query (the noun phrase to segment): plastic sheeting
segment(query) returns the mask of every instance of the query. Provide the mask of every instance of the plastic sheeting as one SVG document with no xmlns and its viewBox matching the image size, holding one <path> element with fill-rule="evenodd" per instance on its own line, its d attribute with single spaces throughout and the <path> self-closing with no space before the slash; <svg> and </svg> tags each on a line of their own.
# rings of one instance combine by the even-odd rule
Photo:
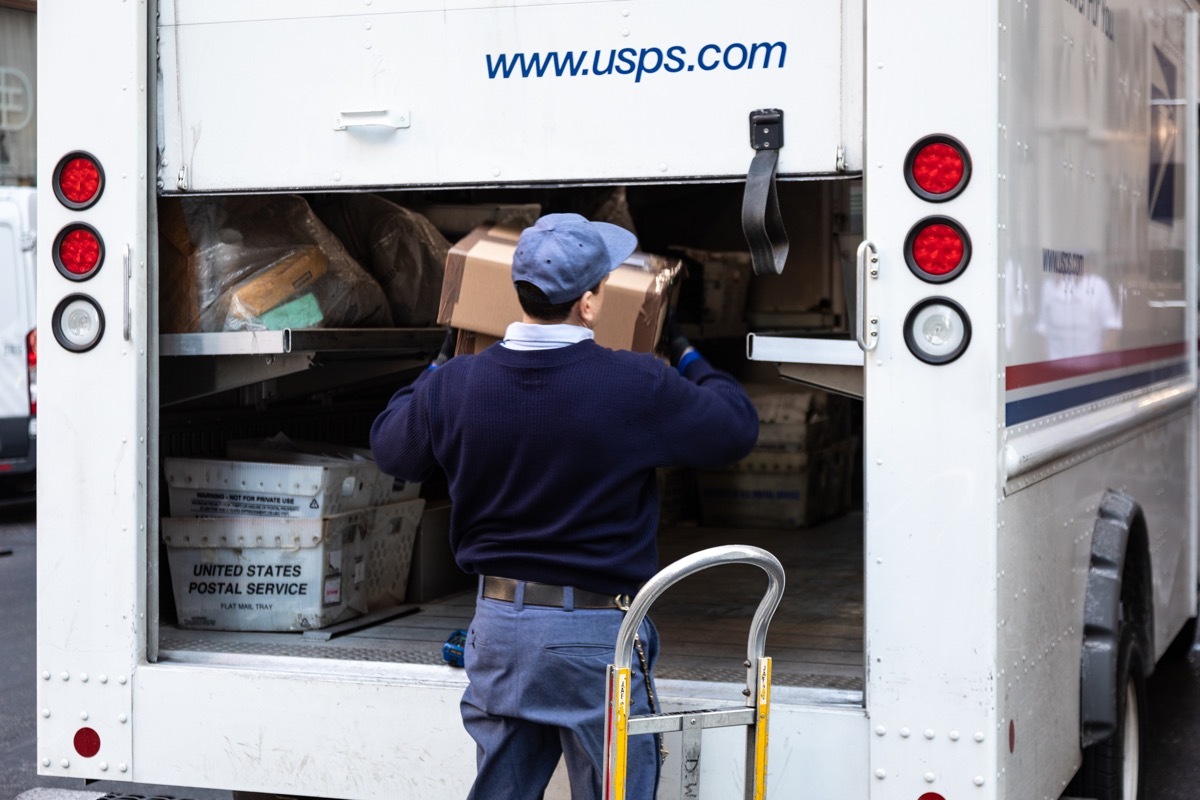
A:
<svg viewBox="0 0 1200 800">
<path fill-rule="evenodd" d="M 321 327 L 388 327 L 393 319 L 382 286 L 353 259 L 338 239 L 321 223 L 304 198 L 296 195 L 268 195 L 164 199 L 160 205 L 162 330 L 166 332 L 206 332 Z"/>
<path fill-rule="evenodd" d="M 311 207 L 321 220 L 346 246 L 350 254 L 370 272 L 383 287 L 396 326 L 422 327 L 435 324 L 442 285 L 445 261 L 451 245 L 426 217 L 374 194 L 339 194 L 310 198 Z"/>
</svg>

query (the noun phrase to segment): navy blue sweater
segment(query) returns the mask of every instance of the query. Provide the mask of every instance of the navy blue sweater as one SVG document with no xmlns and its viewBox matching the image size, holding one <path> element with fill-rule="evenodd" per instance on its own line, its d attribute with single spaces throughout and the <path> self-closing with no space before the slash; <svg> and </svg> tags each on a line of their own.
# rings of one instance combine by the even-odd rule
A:
<svg viewBox="0 0 1200 800">
<path fill-rule="evenodd" d="M 450 541 L 459 566 L 470 573 L 574 586 L 595 592 L 630 593 L 657 571 L 658 494 L 655 467 L 719 468 L 745 456 L 757 442 L 757 411 L 738 382 L 700 358 L 685 367 L 686 378 L 651 355 L 605 349 L 590 340 L 554 350 L 520 351 L 494 345 L 478 355 L 456 357 L 397 392 L 371 428 L 371 446 L 380 469 L 404 480 L 423 480 L 439 464 L 447 476 L 452 503 Z"/>
</svg>

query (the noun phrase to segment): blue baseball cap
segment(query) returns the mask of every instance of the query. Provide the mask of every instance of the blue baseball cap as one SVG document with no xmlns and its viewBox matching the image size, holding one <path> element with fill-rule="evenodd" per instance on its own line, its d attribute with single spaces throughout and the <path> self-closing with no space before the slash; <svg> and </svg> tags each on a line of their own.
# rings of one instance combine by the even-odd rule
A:
<svg viewBox="0 0 1200 800">
<path fill-rule="evenodd" d="M 512 277 L 514 281 L 528 281 L 544 293 L 550 303 L 557 304 L 575 300 L 599 284 L 605 276 L 622 264 L 633 252 L 638 243 L 634 234 L 614 224 L 588 220 L 579 214 L 558 213 L 543 216 L 531 227 L 525 229 L 520 236 L 513 259 Z"/>
</svg>

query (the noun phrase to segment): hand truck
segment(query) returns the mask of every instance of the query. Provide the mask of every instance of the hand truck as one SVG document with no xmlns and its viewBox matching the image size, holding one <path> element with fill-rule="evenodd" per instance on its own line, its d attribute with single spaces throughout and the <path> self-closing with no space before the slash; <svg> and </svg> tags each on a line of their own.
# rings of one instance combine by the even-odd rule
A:
<svg viewBox="0 0 1200 800">
<path fill-rule="evenodd" d="M 604 800 L 626 800 L 626 766 L 628 736 L 672 732 L 682 732 L 681 797 L 699 798 L 701 735 L 704 728 L 746 726 L 746 800 L 763 800 L 766 796 L 766 772 L 772 660 L 764 655 L 767 627 L 781 599 L 784 586 L 783 566 L 772 554 L 760 548 L 743 545 L 728 545 L 703 550 L 672 563 L 651 578 L 632 600 L 619 630 L 613 664 L 609 664 L 606 708 Z M 671 586 L 696 572 L 721 564 L 751 564 L 764 570 L 768 577 L 768 588 L 752 619 L 747 648 L 745 706 L 634 716 L 630 716 L 631 666 L 635 635 L 651 604 Z"/>
</svg>

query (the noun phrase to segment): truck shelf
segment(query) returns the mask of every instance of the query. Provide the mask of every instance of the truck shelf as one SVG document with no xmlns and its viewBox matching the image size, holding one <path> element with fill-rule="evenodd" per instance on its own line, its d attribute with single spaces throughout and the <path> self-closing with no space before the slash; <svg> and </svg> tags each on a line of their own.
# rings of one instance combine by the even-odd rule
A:
<svg viewBox="0 0 1200 800">
<path fill-rule="evenodd" d="M 445 330 L 440 328 L 340 329 L 331 328 L 174 334 L 162 334 L 159 340 L 161 372 L 161 402 L 165 406 L 225 391 L 288 378 L 290 385 L 269 384 L 264 390 L 280 395 L 308 392 L 408 371 L 427 362 L 443 341 Z"/>
<path fill-rule="evenodd" d="M 160 336 L 160 356 L 214 356 L 319 353 L 331 354 L 344 353 L 360 354 L 366 352 L 428 352 L 439 345 L 446 331 L 440 328 L 315 328 L 254 331 L 235 331 L 208 333 L 164 334 Z"/>
<path fill-rule="evenodd" d="M 828 691 L 845 701 L 862 704 L 863 672 L 862 513 L 853 513 L 806 530 L 765 530 L 677 527 L 660 533 L 661 563 L 666 564 L 704 547 L 737 542 L 763 547 L 781 558 L 788 580 L 780 607 L 769 630 L 766 653 L 774 659 L 773 680 L 776 685 Z M 323 641 L 295 633 L 239 633 L 184 630 L 163 626 L 159 663 L 178 662 L 235 665 L 277 658 L 276 666 L 285 670 L 290 659 L 354 662 L 346 667 L 360 673 L 372 663 L 442 665 L 441 646 L 453 629 L 466 629 L 474 609 L 474 593 L 466 592 L 421 605 L 418 611 Z M 686 580 L 669 590 L 650 611 L 662 642 L 657 678 L 732 684 L 745 681 L 744 659 L 750 618 L 766 583 L 760 570 L 737 564 L 714 571 L 715 580 Z"/>
</svg>

